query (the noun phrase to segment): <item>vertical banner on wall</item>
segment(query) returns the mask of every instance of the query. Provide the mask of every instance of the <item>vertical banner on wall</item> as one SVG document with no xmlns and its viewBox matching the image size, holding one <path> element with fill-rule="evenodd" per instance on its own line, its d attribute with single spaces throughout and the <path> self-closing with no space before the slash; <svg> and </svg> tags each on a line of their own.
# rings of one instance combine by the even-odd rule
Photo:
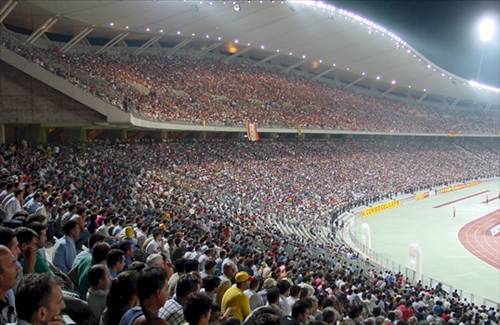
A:
<svg viewBox="0 0 500 325">
<path fill-rule="evenodd" d="M 260 138 L 258 133 L 256 124 L 254 123 L 247 123 L 246 129 L 247 133 L 247 139 L 250 141 L 254 142 L 259 140 Z"/>
</svg>

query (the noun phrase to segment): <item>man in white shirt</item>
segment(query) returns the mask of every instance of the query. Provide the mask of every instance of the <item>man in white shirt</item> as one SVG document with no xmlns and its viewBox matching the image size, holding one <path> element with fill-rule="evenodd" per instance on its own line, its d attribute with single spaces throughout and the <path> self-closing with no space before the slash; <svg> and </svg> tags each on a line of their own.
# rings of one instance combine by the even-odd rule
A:
<svg viewBox="0 0 500 325">
<path fill-rule="evenodd" d="M 7 221 L 11 219 L 14 215 L 22 210 L 23 190 L 17 189 L 19 190 L 14 191 L 14 195 L 6 202 L 3 209 L 5 213 L 5 220 Z"/>
<path fill-rule="evenodd" d="M 153 240 L 150 241 L 147 245 L 145 249 L 145 253 L 148 255 L 162 252 L 162 233 L 160 229 L 155 229 L 153 232 Z"/>
</svg>

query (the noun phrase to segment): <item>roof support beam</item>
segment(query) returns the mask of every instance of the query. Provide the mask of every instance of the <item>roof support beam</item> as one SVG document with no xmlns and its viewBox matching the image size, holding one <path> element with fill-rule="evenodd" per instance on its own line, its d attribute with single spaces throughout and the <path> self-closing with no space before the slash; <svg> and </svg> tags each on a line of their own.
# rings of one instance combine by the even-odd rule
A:
<svg viewBox="0 0 500 325">
<path fill-rule="evenodd" d="M 94 30 L 92 29 L 94 28 L 86 27 L 81 32 L 76 35 L 67 43 L 61 48 L 61 52 L 64 53 L 68 51 L 78 43 L 85 37 Z"/>
<path fill-rule="evenodd" d="M 156 42 L 162 38 L 164 36 L 162 35 L 157 35 L 146 42 L 134 51 L 135 54 L 139 54 L 143 52 L 143 51 L 151 46 Z"/>
<path fill-rule="evenodd" d="M 332 71 L 336 69 L 335 67 L 331 67 L 326 70 L 315 76 L 310 80 L 313 80 L 314 81 L 318 79 Z"/>
<path fill-rule="evenodd" d="M 384 92 L 383 91 L 383 95 L 389 94 L 390 92 L 396 88 L 397 88 L 397 85 L 394 85 L 392 86 Z"/>
<path fill-rule="evenodd" d="M 345 88 L 346 89 L 348 89 L 362 80 L 366 78 L 366 76 L 362 76 L 358 78 L 352 82 L 348 84 Z"/>
<path fill-rule="evenodd" d="M 190 43 L 193 39 L 191 38 L 187 38 L 189 39 L 185 39 L 179 43 L 174 46 L 169 52 L 169 54 L 173 54 L 183 47 Z"/>
<path fill-rule="evenodd" d="M 273 54 L 261 60 L 254 64 L 254 66 L 258 66 L 268 61 L 273 59 L 274 58 L 278 57 L 280 54 L 281 53 L 277 53 Z"/>
<path fill-rule="evenodd" d="M 293 69 L 297 67 L 298 67 L 308 61 L 305 59 L 302 60 L 284 69 L 282 72 L 286 73 L 290 72 Z"/>
<path fill-rule="evenodd" d="M 422 95 L 417 101 L 417 103 L 419 103 L 424 99 L 426 98 L 428 94 L 426 93 L 422 94 Z"/>
<path fill-rule="evenodd" d="M 211 51 L 215 49 L 223 44 L 222 42 L 216 42 L 205 48 L 201 50 L 198 54 L 199 57 L 203 57 L 204 56 Z"/>
<path fill-rule="evenodd" d="M 99 49 L 96 52 L 96 54 L 99 54 L 104 52 L 110 48 L 111 48 L 126 37 L 128 36 L 128 33 L 120 33 Z"/>
<path fill-rule="evenodd" d="M 17 5 L 18 3 L 17 1 L 9 0 L 0 10 L 0 23 L 2 23 L 5 19 L 13 10 Z"/>
<path fill-rule="evenodd" d="M 41 25 L 26 39 L 25 44 L 32 44 L 50 28 L 59 20 L 55 17 L 51 17 Z"/>
<path fill-rule="evenodd" d="M 237 57 L 251 50 L 254 47 L 247 47 L 235 53 L 228 57 L 223 61 L 228 62 Z"/>
</svg>

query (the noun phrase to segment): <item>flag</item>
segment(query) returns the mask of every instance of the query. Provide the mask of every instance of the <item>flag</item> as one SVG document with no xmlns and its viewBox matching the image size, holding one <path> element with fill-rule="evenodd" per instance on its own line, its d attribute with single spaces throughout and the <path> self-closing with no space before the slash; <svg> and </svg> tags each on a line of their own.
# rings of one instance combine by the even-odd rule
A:
<svg viewBox="0 0 500 325">
<path fill-rule="evenodd" d="M 247 123 L 246 127 L 247 135 L 247 139 L 250 141 L 254 142 L 259 140 L 260 138 L 258 133 L 256 124 L 254 123 Z"/>
</svg>

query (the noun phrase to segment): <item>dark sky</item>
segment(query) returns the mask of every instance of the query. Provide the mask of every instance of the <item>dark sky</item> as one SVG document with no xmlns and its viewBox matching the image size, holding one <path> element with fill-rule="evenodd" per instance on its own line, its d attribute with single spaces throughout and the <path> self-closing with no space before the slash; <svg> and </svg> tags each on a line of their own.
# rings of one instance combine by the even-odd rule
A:
<svg viewBox="0 0 500 325">
<path fill-rule="evenodd" d="M 476 80 L 482 48 L 484 47 L 484 57 L 479 82 L 500 88 L 500 33 L 499 28 L 500 0 L 495 1 L 409 0 L 342 0 L 336 1 L 330 0 L 336 7 L 348 10 L 358 14 L 378 24 L 395 33 L 430 60 L 442 68 L 468 80 L 472 79 Z M 477 28 L 478 21 L 485 15 L 490 16 L 496 20 L 496 29 L 494 38 L 488 43 L 480 43 Z"/>
</svg>

